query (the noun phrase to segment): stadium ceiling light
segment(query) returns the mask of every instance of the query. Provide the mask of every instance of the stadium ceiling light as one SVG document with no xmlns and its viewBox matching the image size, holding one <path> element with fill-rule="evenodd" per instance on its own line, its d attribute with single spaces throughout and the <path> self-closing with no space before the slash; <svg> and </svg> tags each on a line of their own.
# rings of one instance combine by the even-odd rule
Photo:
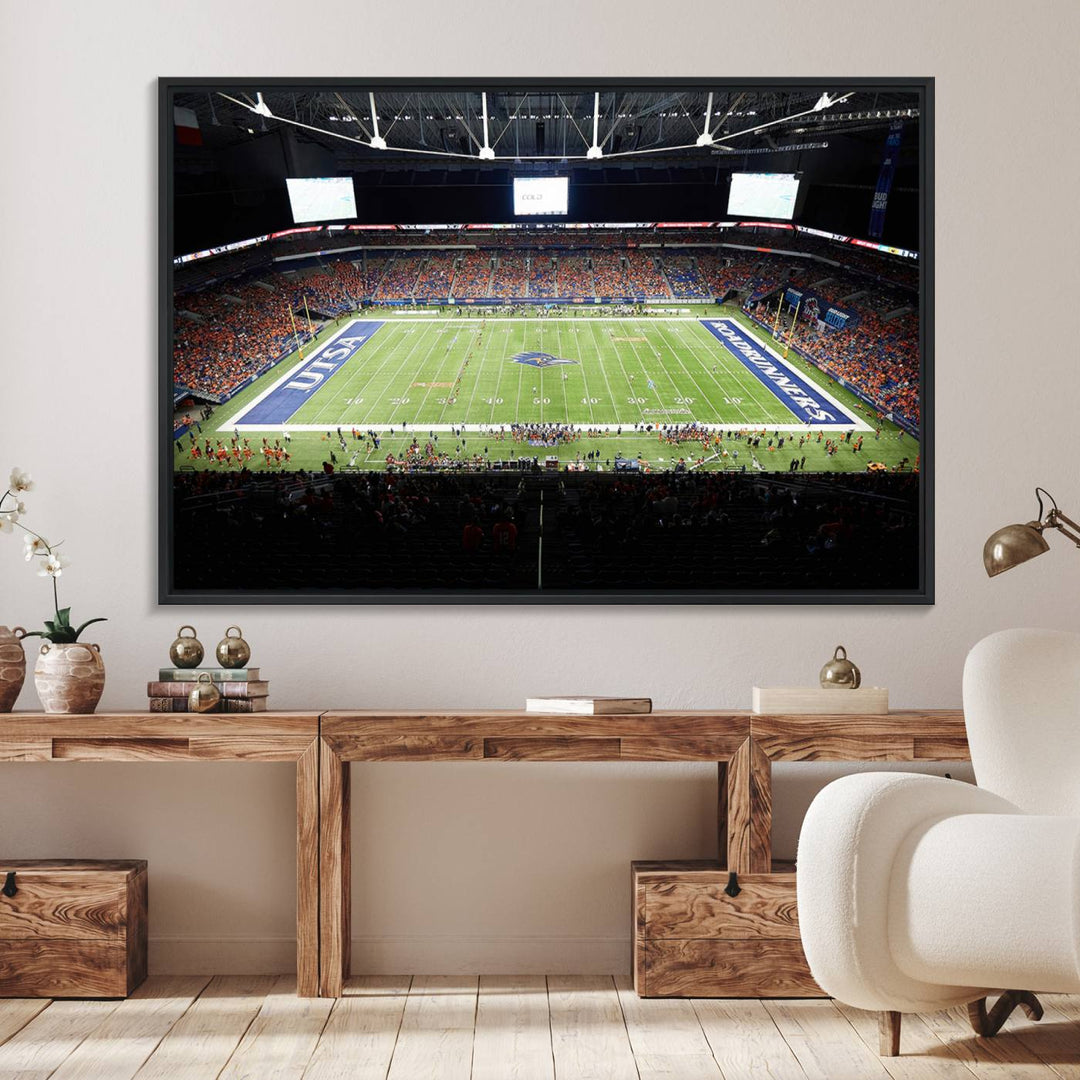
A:
<svg viewBox="0 0 1080 1080">
<path fill-rule="evenodd" d="M 695 144 L 700 147 L 705 146 L 710 146 L 713 142 L 713 137 L 709 130 L 709 119 L 713 110 L 714 93 L 710 91 L 708 95 L 707 103 L 704 116 L 705 116 L 703 131 L 698 137 Z"/>
<path fill-rule="evenodd" d="M 486 92 L 482 92 L 482 119 L 484 144 L 479 150 L 479 158 L 482 160 L 493 160 L 495 157 L 494 149 L 489 145 L 489 128 L 487 102 L 487 97 Z"/>
<path fill-rule="evenodd" d="M 593 126 L 593 141 L 586 154 L 586 158 L 592 160 L 601 159 L 604 155 L 598 141 L 598 137 L 600 106 L 600 96 L 598 90 L 594 95 Z"/>
<path fill-rule="evenodd" d="M 821 96 L 813 108 L 812 112 L 819 112 L 841 103 L 849 99 L 853 95 L 850 92 L 841 96 L 833 97 L 826 91 Z"/>
<path fill-rule="evenodd" d="M 1043 534 L 1047 528 L 1057 529 L 1080 549 L 1080 526 L 1060 511 L 1053 497 L 1044 489 L 1036 487 L 1036 495 L 1039 505 L 1038 518 L 1025 524 L 1012 524 L 999 529 L 988 538 L 983 549 L 984 568 L 989 576 L 993 577 L 1049 550 L 1049 546 Z M 1044 518 L 1044 494 L 1052 506 Z"/>
<path fill-rule="evenodd" d="M 379 134 L 378 122 L 379 118 L 378 116 L 373 92 L 369 92 L 369 104 L 373 133 L 368 145 L 375 149 L 386 150 L 387 146 L 386 139 Z"/>
</svg>

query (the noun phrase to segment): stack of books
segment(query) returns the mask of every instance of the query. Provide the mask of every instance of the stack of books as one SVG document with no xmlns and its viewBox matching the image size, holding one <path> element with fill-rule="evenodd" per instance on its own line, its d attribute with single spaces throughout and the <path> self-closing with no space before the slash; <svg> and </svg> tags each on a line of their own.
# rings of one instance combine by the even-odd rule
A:
<svg viewBox="0 0 1080 1080">
<path fill-rule="evenodd" d="M 149 708 L 151 712 L 188 712 L 188 696 L 201 674 L 209 674 L 216 688 L 222 697 L 216 711 L 232 713 L 249 713 L 266 711 L 268 699 L 268 681 L 260 680 L 260 668 L 162 668 L 159 672 L 159 679 L 148 683 Z"/>
<path fill-rule="evenodd" d="M 526 698 L 526 712 L 563 715 L 599 716 L 604 715 L 637 714 L 647 714 L 652 712 L 652 700 L 648 698 L 640 698 L 593 696 L 563 696 Z"/>
</svg>

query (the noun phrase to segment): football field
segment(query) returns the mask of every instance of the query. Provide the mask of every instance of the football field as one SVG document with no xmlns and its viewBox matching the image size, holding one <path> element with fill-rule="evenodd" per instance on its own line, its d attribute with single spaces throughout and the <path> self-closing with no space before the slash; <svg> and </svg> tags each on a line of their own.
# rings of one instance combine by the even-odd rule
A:
<svg viewBox="0 0 1080 1080">
<path fill-rule="evenodd" d="M 650 429 L 692 424 L 730 431 L 781 433 L 791 441 L 820 432 L 829 438 L 851 430 L 877 442 L 872 453 L 850 462 L 823 458 L 812 467 L 834 470 L 863 469 L 867 460 L 899 461 L 900 452 L 913 458 L 918 447 L 843 387 L 777 343 L 736 308 L 723 308 L 707 319 L 689 315 L 615 317 L 574 315 L 533 317 L 434 315 L 355 318 L 325 328 L 300 356 L 287 358 L 218 410 L 203 432 L 254 439 L 253 445 L 290 433 L 295 468 L 318 465 L 340 441 L 338 429 L 348 438 L 354 430 L 379 435 L 379 451 L 350 456 L 352 465 L 381 468 L 387 454 L 441 434 L 440 450 L 457 452 L 452 432 L 492 436 L 515 425 L 574 425 L 584 437 L 550 451 L 569 460 L 601 447 L 605 458 L 617 454 L 669 461 Z M 758 468 L 787 467 L 791 458 L 772 462 L 757 454 Z M 709 467 L 732 467 L 723 454 Z M 510 456 L 488 447 L 490 458 Z"/>
</svg>

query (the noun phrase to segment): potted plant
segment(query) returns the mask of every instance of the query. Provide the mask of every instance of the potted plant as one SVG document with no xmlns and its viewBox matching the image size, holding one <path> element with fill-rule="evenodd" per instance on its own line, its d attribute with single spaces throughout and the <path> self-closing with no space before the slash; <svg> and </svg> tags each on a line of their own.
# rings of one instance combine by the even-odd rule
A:
<svg viewBox="0 0 1080 1080">
<path fill-rule="evenodd" d="M 104 689 L 105 671 L 98 644 L 79 642 L 80 635 L 89 625 L 106 619 L 94 618 L 74 627 L 70 619 L 70 608 L 60 608 L 57 582 L 70 561 L 57 550 L 63 542 L 51 543 L 21 521 L 27 510 L 20 496 L 34 489 L 30 475 L 15 467 L 10 475 L 8 488 L 0 498 L 0 534 L 12 532 L 16 528 L 24 533 L 24 554 L 26 562 L 37 563 L 37 575 L 51 579 L 54 599 L 54 619 L 44 621 L 44 630 L 25 633 L 25 637 L 39 637 L 44 639 L 35 664 L 35 684 L 44 709 L 48 713 L 93 713 Z"/>
</svg>

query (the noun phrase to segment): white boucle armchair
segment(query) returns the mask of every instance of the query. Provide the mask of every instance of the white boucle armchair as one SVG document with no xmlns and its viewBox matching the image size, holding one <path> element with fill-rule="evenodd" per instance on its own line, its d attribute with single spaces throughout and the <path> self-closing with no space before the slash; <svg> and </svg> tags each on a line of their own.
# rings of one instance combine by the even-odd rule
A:
<svg viewBox="0 0 1080 1080">
<path fill-rule="evenodd" d="M 827 993 L 854 1007 L 881 1012 L 882 1054 L 899 1053 L 900 1015 L 966 1004 L 976 1033 L 992 1036 L 1018 1004 L 1035 1020 L 1043 1015 L 1034 991 L 1080 993 L 1080 634 L 1030 629 L 998 632 L 975 645 L 966 661 L 963 683 L 965 720 L 977 787 L 950 779 L 903 773 L 862 773 L 831 782 L 813 801 L 802 827 L 797 863 L 797 900 L 803 946 L 814 978 Z M 988 1014 L 985 997 L 998 991 L 1003 994 Z"/>
</svg>

